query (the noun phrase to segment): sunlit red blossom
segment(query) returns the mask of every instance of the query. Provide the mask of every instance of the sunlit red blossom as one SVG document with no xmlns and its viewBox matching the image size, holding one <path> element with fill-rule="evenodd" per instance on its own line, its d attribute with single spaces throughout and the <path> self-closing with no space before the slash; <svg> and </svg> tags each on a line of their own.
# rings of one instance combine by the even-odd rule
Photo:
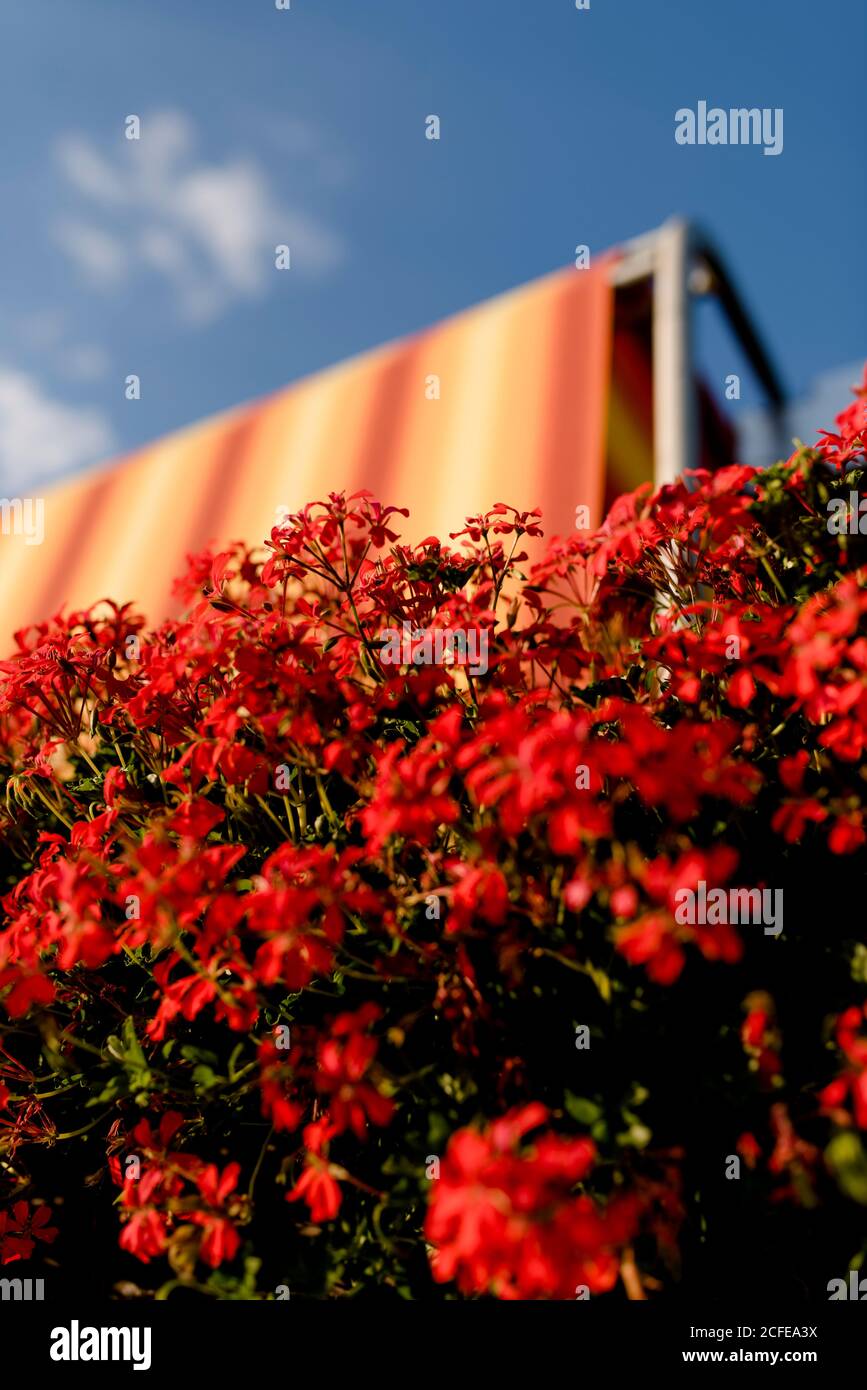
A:
<svg viewBox="0 0 867 1390">
<path fill-rule="evenodd" d="M 522 1140 L 547 1120 L 547 1110 L 537 1103 L 508 1113 L 485 1130 L 463 1129 L 451 1137 L 439 1177 L 431 1189 L 425 1235 L 436 1250 L 431 1262 L 434 1278 L 443 1283 L 454 1279 L 464 1294 L 493 1293 L 502 1298 L 574 1298 L 578 1286 L 584 1284 L 595 1294 L 610 1289 L 617 1280 L 620 1250 L 635 1234 L 640 1204 L 628 1196 L 613 1197 L 605 1208 L 573 1189 L 592 1169 L 596 1156 L 593 1142 L 585 1138 L 568 1139 L 546 1131 L 531 1145 L 522 1146 Z"/>
<path fill-rule="evenodd" d="M 458 805 L 448 790 L 453 772 L 444 749 L 440 749 L 438 738 L 432 737 L 422 741 L 415 749 L 406 753 L 399 743 L 392 744 L 381 757 L 377 771 L 376 784 L 369 806 L 362 812 L 361 821 L 370 854 L 376 854 L 391 836 L 396 834 L 428 845 L 439 826 L 453 823 L 458 817 Z"/>
<path fill-rule="evenodd" d="M 136 1175 L 133 1169 L 121 1169 L 119 1161 L 111 1162 L 116 1155 L 109 1156 L 113 1174 L 123 1185 L 122 1203 L 124 1208 L 139 1208 L 177 1195 L 181 1192 L 185 1180 L 194 1178 L 203 1166 L 195 1154 L 170 1149 L 171 1142 L 184 1122 L 183 1116 L 177 1111 L 166 1111 L 161 1117 L 156 1132 L 147 1118 L 139 1120 L 126 1141 L 125 1149 L 139 1160 L 140 1172 Z M 123 1142 L 119 1134 L 114 1143 Z"/>
<path fill-rule="evenodd" d="M 740 1040 L 748 1061 L 749 1071 L 754 1075 L 761 1091 L 772 1091 L 777 1086 L 782 1073 L 782 1036 L 777 1019 L 775 999 L 763 989 L 751 992 L 742 1003 L 745 1014 L 740 1030 Z"/>
<path fill-rule="evenodd" d="M 147 1029 L 149 1038 L 155 1042 L 162 1041 L 171 1022 L 179 1016 L 190 1021 L 196 1018 L 203 1008 L 216 997 L 217 987 L 215 980 L 195 973 L 187 974 L 181 979 L 170 980 L 169 975 L 176 963 L 171 957 L 154 969 L 154 978 L 159 990 L 159 1006 Z"/>
<path fill-rule="evenodd" d="M 604 744 L 604 765 L 611 774 L 628 778 L 647 805 L 664 807 L 677 823 L 696 816 L 703 797 L 719 798 L 735 805 L 746 805 L 753 799 L 762 780 L 755 767 L 739 762 L 731 755 L 739 734 L 738 727 L 731 721 L 719 718 L 712 723 L 694 723 L 684 720 L 667 731 L 656 722 L 644 708 L 611 699 L 600 710 L 601 719 L 617 721 L 624 737 L 620 742 Z"/>
<path fill-rule="evenodd" d="M 167 826 L 180 836 L 193 838 L 197 840 L 205 839 L 210 831 L 224 819 L 224 812 L 202 797 L 184 804 L 168 818 Z"/>
<path fill-rule="evenodd" d="M 203 1229 L 198 1255 L 213 1268 L 234 1258 L 240 1246 L 240 1237 L 232 1217 L 237 1211 L 227 1210 L 238 1185 L 241 1165 L 232 1162 L 221 1173 L 215 1164 L 206 1164 L 193 1154 L 168 1148 L 184 1119 L 178 1112 L 166 1112 L 161 1118 L 156 1133 L 146 1117 L 137 1124 L 127 1142 L 139 1161 L 139 1168 L 122 1170 L 116 1153 L 108 1158 L 115 1181 L 122 1183 L 120 1206 L 123 1222 L 119 1245 L 145 1263 L 165 1252 L 170 1240 L 174 1221 L 183 1221 Z"/>
<path fill-rule="evenodd" d="M 467 519 L 465 527 L 461 530 L 450 534 L 451 540 L 466 536 L 472 542 L 479 542 L 483 536 L 490 534 L 495 535 L 527 534 L 531 536 L 539 536 L 543 534 L 536 518 L 542 517 L 541 511 L 537 509 L 522 512 L 499 501 L 487 512 Z"/>
<path fill-rule="evenodd" d="M 269 856 L 262 867 L 262 874 L 243 903 L 251 929 L 265 938 L 256 955 L 255 974 L 265 985 L 281 980 L 291 988 L 302 988 L 317 973 L 328 973 L 334 958 L 334 949 L 343 936 L 348 913 L 378 915 L 382 910 L 382 898 L 361 878 L 355 867 L 360 855 L 359 849 L 348 849 L 339 854 L 332 847 L 322 848 L 315 846 L 301 850 L 288 843 Z"/>
<path fill-rule="evenodd" d="M 813 798 L 807 798 L 800 800 L 786 801 L 773 815 L 771 824 L 773 829 L 780 832 L 787 843 L 797 843 L 801 841 L 808 826 L 812 824 L 820 824 L 827 819 L 828 813 L 826 808 Z"/>
<path fill-rule="evenodd" d="M 366 1136 L 368 1122 L 381 1127 L 388 1124 L 395 1109 L 393 1100 L 379 1091 L 368 1077 L 378 1050 L 378 1041 L 365 1030 L 380 1017 L 381 1012 L 377 1005 L 368 1004 L 356 1012 L 339 1015 L 331 1024 L 329 1037 L 321 1041 L 317 1047 L 314 1081 L 317 1090 L 328 1098 L 329 1115 L 335 1134 L 350 1129 L 360 1140 Z"/>
<path fill-rule="evenodd" d="M 299 1126 L 304 1115 L 305 1107 L 289 1093 L 295 1087 L 302 1049 L 296 1048 L 280 1050 L 272 1039 L 268 1038 L 260 1043 L 258 1057 L 260 1071 L 259 1082 L 261 1097 L 262 1113 L 270 1118 L 276 1131 L 293 1130 Z"/>
<path fill-rule="evenodd" d="M 680 975 L 686 962 L 686 945 L 694 945 L 707 960 L 737 961 L 743 953 L 743 945 L 737 930 L 728 922 L 715 923 L 683 922 L 677 917 L 678 895 L 684 890 L 695 892 L 701 880 L 712 887 L 723 884 L 732 876 L 738 861 L 737 853 L 729 846 L 717 845 L 708 851 L 688 850 L 673 862 L 663 855 L 638 868 L 642 888 L 655 906 L 638 914 L 632 922 L 614 927 L 613 937 L 618 950 L 630 963 L 645 966 L 649 977 L 657 983 L 671 985 Z M 616 916 L 627 916 L 636 909 L 637 895 L 634 885 L 623 885 L 612 894 L 610 906 Z"/>
<path fill-rule="evenodd" d="M 867 365 L 865 365 L 862 382 L 854 388 L 857 399 L 837 416 L 838 433 L 820 430 L 820 440 L 817 447 L 829 464 L 841 470 L 857 459 L 864 459 L 867 442 Z"/>
<path fill-rule="evenodd" d="M 141 1119 L 132 1131 L 132 1137 L 135 1143 L 147 1150 L 167 1152 L 172 1139 L 184 1124 L 184 1117 L 180 1112 L 168 1110 L 160 1118 L 156 1132 L 152 1129 L 151 1122 L 146 1118 Z"/>
<path fill-rule="evenodd" d="M 151 1206 L 143 1206 L 131 1212 L 122 1229 L 119 1238 L 119 1246 L 146 1264 L 152 1259 L 163 1254 L 167 1246 L 169 1225 L 167 1215 Z M 135 1204 L 135 1195 L 131 1203 Z"/>
<path fill-rule="evenodd" d="M 329 1146 L 337 1131 L 330 1117 L 327 1113 L 304 1127 L 303 1136 L 306 1151 L 304 1167 L 295 1185 L 286 1195 L 286 1202 L 304 1200 L 308 1206 L 312 1221 L 328 1221 L 334 1219 L 341 1207 L 343 1194 L 337 1176 L 347 1177 L 346 1172 L 328 1161 Z"/>
<path fill-rule="evenodd" d="M 821 1150 L 799 1136 L 791 1120 L 788 1109 L 781 1101 L 770 1107 L 770 1124 L 775 1143 L 767 1163 L 768 1169 L 772 1174 L 785 1176 L 788 1181 L 774 1192 L 774 1199 L 778 1201 L 790 1200 L 803 1205 L 807 1193 L 811 1193 L 814 1174 L 821 1158 Z M 806 1201 L 812 1202 L 811 1195 Z"/>
<path fill-rule="evenodd" d="M 12 987 L 3 995 L 2 1002 L 10 1017 L 16 1018 L 26 1014 L 33 1005 L 47 1005 L 52 1003 L 55 997 L 55 987 L 48 977 L 37 969 L 21 969 L 16 966 L 0 970 L 0 992 L 10 983 Z"/>
<path fill-rule="evenodd" d="M 748 1131 L 739 1136 L 735 1146 L 737 1152 L 747 1165 L 750 1170 L 755 1168 L 761 1156 L 761 1147 L 753 1134 Z"/>
<path fill-rule="evenodd" d="M 779 765 L 779 773 L 781 781 L 786 790 L 793 794 L 797 794 L 801 792 L 809 759 L 809 755 L 806 749 L 802 749 L 792 756 L 781 759 Z"/>
<path fill-rule="evenodd" d="M 494 698 L 485 707 L 485 715 L 473 737 L 465 742 L 457 758 L 457 765 L 464 773 L 467 787 L 476 805 L 496 809 L 504 830 L 515 837 L 537 817 L 544 817 L 547 839 L 555 854 L 576 854 L 584 841 L 607 835 L 611 826 L 611 809 L 603 798 L 604 748 L 590 740 L 590 718 L 534 711 L 533 704 L 508 708 Z"/>
<path fill-rule="evenodd" d="M 192 1212 L 189 1218 L 192 1223 L 200 1225 L 204 1230 L 200 1247 L 200 1257 L 214 1269 L 222 1263 L 233 1260 L 240 1246 L 240 1236 L 234 1224 L 228 1218 L 208 1213 Z"/>
<path fill-rule="evenodd" d="M 202 1228 L 201 1258 L 213 1268 L 234 1258 L 240 1246 L 240 1236 L 233 1222 L 222 1211 L 238 1184 L 240 1165 L 236 1163 L 229 1163 L 221 1175 L 215 1164 L 209 1164 L 196 1173 L 194 1180 L 202 1197 L 208 1205 L 209 1210 L 197 1210 L 190 1213 L 188 1219 Z"/>
<path fill-rule="evenodd" d="M 452 893 L 450 910 L 446 924 L 446 931 L 453 932 L 466 929 L 477 918 L 486 923 L 497 926 L 502 924 L 507 914 L 509 902 L 508 885 L 502 872 L 496 867 L 486 863 L 470 866 L 458 862 L 449 866 L 457 881 Z"/>
<path fill-rule="evenodd" d="M 864 828 L 862 812 L 859 810 L 837 817 L 828 837 L 828 846 L 832 853 L 839 854 L 852 854 L 864 844 L 867 839 Z"/>
<path fill-rule="evenodd" d="M 818 1094 L 819 1103 L 823 1111 L 845 1125 L 853 1121 L 858 1128 L 867 1130 L 867 1021 L 867 1010 L 853 1006 L 837 1017 L 835 1028 L 835 1040 L 848 1065 L 840 1075 L 825 1086 Z M 852 1104 L 851 1118 L 845 1107 L 848 1102 Z"/>
<path fill-rule="evenodd" d="M 768 1015 L 764 1010 L 754 1009 L 749 1012 L 742 1026 L 741 1035 L 744 1046 L 755 1047 L 761 1046 L 767 1029 L 768 1021 Z"/>
<path fill-rule="evenodd" d="M 311 1219 L 315 1222 L 329 1221 L 334 1219 L 340 1210 L 342 1199 L 341 1187 L 331 1172 L 331 1166 L 313 1155 L 308 1161 L 298 1181 L 286 1196 L 287 1201 L 292 1202 L 304 1199 L 309 1208 Z"/>
</svg>

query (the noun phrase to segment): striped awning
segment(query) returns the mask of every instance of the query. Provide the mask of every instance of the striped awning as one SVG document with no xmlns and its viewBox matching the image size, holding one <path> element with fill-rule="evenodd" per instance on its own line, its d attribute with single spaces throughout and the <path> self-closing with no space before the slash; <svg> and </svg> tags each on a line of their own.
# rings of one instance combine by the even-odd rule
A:
<svg viewBox="0 0 867 1390">
<path fill-rule="evenodd" d="M 578 505 L 586 505 L 595 524 L 616 479 L 606 476 L 606 459 L 638 457 L 628 439 L 628 403 L 617 409 L 621 440 L 609 441 L 608 410 L 612 380 L 613 292 L 604 258 L 590 269 L 559 272 L 458 315 L 418 334 L 316 374 L 277 393 L 161 439 L 118 462 L 45 492 L 44 542 L 29 546 L 20 535 L 0 535 L 0 610 L 8 635 L 64 606 L 85 607 L 104 597 L 133 602 L 155 621 L 171 612 L 171 586 L 190 552 L 239 539 L 255 545 L 271 531 L 279 506 L 294 510 L 335 490 L 369 488 L 381 501 L 411 508 L 400 529 L 406 542 L 459 530 L 466 516 L 503 501 L 520 508 L 542 507 L 546 535 L 571 533 Z M 628 370 L 623 369 L 611 388 L 629 396 Z"/>
</svg>

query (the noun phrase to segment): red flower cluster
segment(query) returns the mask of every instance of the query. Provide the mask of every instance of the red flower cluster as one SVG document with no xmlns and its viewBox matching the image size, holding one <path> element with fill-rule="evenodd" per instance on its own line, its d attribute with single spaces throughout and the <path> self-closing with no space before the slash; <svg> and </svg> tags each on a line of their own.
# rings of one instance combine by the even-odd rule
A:
<svg viewBox="0 0 867 1390">
<path fill-rule="evenodd" d="M 867 1029 L 867 1004 L 861 1008 L 851 1007 L 843 1012 L 836 1021 L 836 1042 L 847 1063 L 845 1070 L 819 1093 L 819 1100 L 823 1109 L 845 1127 L 853 1121 L 859 1129 L 867 1129 Z M 852 1120 L 845 1111 L 847 1100 L 852 1104 Z"/>
<path fill-rule="evenodd" d="M 243 1213 L 243 1203 L 233 1196 L 241 1170 L 237 1163 L 229 1163 L 221 1174 L 215 1164 L 205 1164 L 193 1156 L 169 1149 L 172 1140 L 184 1123 L 184 1117 L 175 1111 L 163 1114 L 156 1135 L 147 1119 L 141 1120 L 126 1140 L 115 1134 L 108 1163 L 115 1182 L 122 1186 L 121 1209 L 124 1222 L 119 1245 L 146 1263 L 167 1251 L 171 1231 L 185 1221 L 201 1231 L 197 1253 L 212 1268 L 235 1257 L 241 1240 L 231 1217 Z M 135 1150 L 126 1156 L 124 1172 L 116 1149 L 121 1143 Z"/>
<path fill-rule="evenodd" d="M 547 1109 L 536 1103 L 509 1112 L 482 1132 L 466 1128 L 452 1137 L 431 1199 L 425 1234 L 437 1250 L 433 1266 L 434 1277 L 441 1282 L 454 1280 L 465 1294 L 493 1293 L 504 1299 L 573 1298 L 608 1291 L 617 1280 L 621 1249 L 636 1233 L 640 1208 L 636 1198 L 614 1195 L 603 1209 L 589 1195 L 573 1193 L 592 1168 L 597 1155 L 593 1143 L 585 1138 L 565 1139 L 547 1130 L 528 1147 L 521 1148 L 521 1140 L 548 1119 Z"/>
<path fill-rule="evenodd" d="M 91 1193 L 88 1140 L 103 1139 L 119 1194 L 122 1249 L 145 1263 L 165 1256 L 180 1281 L 195 1285 L 197 1264 L 242 1288 L 241 1260 L 274 1230 L 292 1254 L 328 1222 L 336 1243 L 326 1291 L 342 1294 L 361 1269 L 401 1292 L 424 1229 L 435 1251 L 434 1276 L 468 1294 L 569 1298 L 622 1285 L 635 1297 L 673 1277 L 679 1162 L 690 1150 L 688 1105 L 679 1132 L 662 1099 L 671 1083 L 642 1071 L 669 1064 L 672 1035 L 689 1051 L 700 1031 L 722 1075 L 740 1077 L 756 1113 L 731 1119 L 756 1172 L 784 1175 L 795 1198 L 841 1175 L 803 1127 L 866 1128 L 861 1007 L 842 1012 L 836 1029 L 845 1069 L 816 1094 L 828 1072 L 822 1018 L 813 1021 L 817 1055 L 783 1071 L 780 1030 L 768 1000 L 743 1002 L 744 981 L 770 990 L 784 950 L 803 949 L 809 971 L 824 971 L 827 953 L 853 950 L 834 920 L 827 946 L 797 922 L 808 859 L 855 877 L 863 856 L 867 733 L 867 547 L 826 527 L 826 500 L 849 492 L 864 471 L 865 392 L 830 435 L 765 473 L 738 466 L 619 499 L 599 532 L 559 541 L 529 570 L 520 540 L 541 534 L 537 516 L 498 504 L 443 543 L 399 544 L 396 508 L 336 493 L 275 526 L 263 553 L 238 546 L 194 559 L 177 589 L 184 613 L 151 631 L 129 606 L 98 605 L 17 633 L 17 652 L 0 666 L 0 829 L 5 847 L 0 957 L 0 1134 L 9 1163 L 0 1174 L 0 1198 L 8 1205 L 30 1181 L 27 1149 L 44 1144 L 78 1154 Z M 710 891 L 790 886 L 783 942 L 741 921 L 683 919 L 677 903 L 702 885 Z M 387 632 L 485 632 L 488 669 L 460 660 L 383 660 Z M 541 1033 L 568 1038 L 585 1021 L 596 1051 L 580 1086 Z M 20 1200 L 2 1220 L 3 1251 L 28 1240 Z M 422 1175 L 452 1138 L 429 1194 Z M 629 1053 L 636 1071 L 630 1083 L 613 1057 Z M 706 1009 L 695 1008 L 693 985 L 710 992 Z M 550 1114 L 557 1128 L 526 1142 Z"/>
<path fill-rule="evenodd" d="M 58 1229 L 50 1224 L 52 1214 L 49 1207 L 40 1205 L 31 1210 L 29 1202 L 22 1200 L 13 1204 L 11 1210 L 0 1211 L 0 1266 L 20 1260 L 29 1260 L 33 1253 L 36 1241 L 52 1244 L 58 1234 Z"/>
</svg>

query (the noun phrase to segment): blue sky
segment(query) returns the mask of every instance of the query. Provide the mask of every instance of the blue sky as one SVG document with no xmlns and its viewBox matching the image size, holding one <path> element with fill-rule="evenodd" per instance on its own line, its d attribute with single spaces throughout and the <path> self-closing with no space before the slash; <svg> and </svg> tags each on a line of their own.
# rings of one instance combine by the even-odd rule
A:
<svg viewBox="0 0 867 1390">
<path fill-rule="evenodd" d="M 680 213 L 699 220 L 722 249 L 794 395 L 805 395 L 823 371 L 836 383 L 867 350 L 863 82 L 867 8 L 862 0 L 595 0 L 581 13 L 571 0 L 292 0 L 289 12 L 258 0 L 4 0 L 0 22 L 0 266 L 0 488 L 63 475 L 401 334 L 567 263 L 579 241 L 599 251 Z M 704 99 L 709 105 L 784 108 L 784 152 L 771 158 L 755 147 L 683 147 L 674 141 L 674 112 Z M 722 335 L 703 327 L 700 351 L 715 373 L 739 368 Z M 292 271 L 274 270 L 274 245 L 292 246 Z M 424 118 L 435 112 L 443 124 L 439 143 L 424 139 Z M 141 377 L 141 400 L 124 400 L 124 380 L 133 372 Z M 141 141 L 124 139 L 125 117 L 141 117 Z"/>
</svg>

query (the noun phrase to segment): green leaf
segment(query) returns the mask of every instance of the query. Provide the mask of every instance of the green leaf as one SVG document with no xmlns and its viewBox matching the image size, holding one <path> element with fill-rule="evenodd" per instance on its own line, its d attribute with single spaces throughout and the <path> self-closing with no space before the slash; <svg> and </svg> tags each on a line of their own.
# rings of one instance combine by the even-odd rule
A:
<svg viewBox="0 0 867 1390">
<path fill-rule="evenodd" d="M 588 1099 L 575 1096 L 570 1092 L 566 1090 L 564 1102 L 567 1113 L 578 1123 L 589 1127 L 595 1123 L 602 1115 L 601 1107 Z"/>
<path fill-rule="evenodd" d="M 867 1157 L 857 1134 L 850 1132 L 841 1132 L 832 1139 L 825 1152 L 826 1161 L 833 1172 L 842 1191 L 855 1201 L 862 1205 L 867 1205 Z"/>
<path fill-rule="evenodd" d="M 863 984 L 867 984 L 867 945 L 860 942 L 855 944 L 851 965 L 851 970 L 852 978 L 859 983 Z"/>
<path fill-rule="evenodd" d="M 209 1067 L 213 1067 L 217 1066 L 219 1060 L 216 1054 L 210 1051 L 199 1048 L 191 1044 L 184 1044 L 180 1050 L 182 1055 L 186 1060 L 203 1064 Z"/>
<path fill-rule="evenodd" d="M 206 1091 L 220 1084 L 223 1079 L 214 1072 L 210 1066 L 204 1064 L 200 1064 L 195 1067 L 192 1075 L 194 1084 L 196 1087 Z"/>
<path fill-rule="evenodd" d="M 446 1143 L 451 1132 L 451 1127 L 446 1117 L 434 1110 L 428 1117 L 428 1133 L 427 1140 L 430 1153 L 435 1154 L 439 1153 Z"/>
<path fill-rule="evenodd" d="M 125 1047 L 126 1059 L 143 1068 L 147 1067 L 147 1062 L 144 1053 L 135 1033 L 135 1025 L 132 1017 L 128 1016 L 124 1019 L 122 1027 L 122 1036 Z"/>
<path fill-rule="evenodd" d="M 112 1102 L 128 1094 L 129 1089 L 126 1078 L 119 1073 L 110 1078 L 100 1094 L 90 1098 L 85 1104 L 85 1109 L 107 1102 Z"/>
</svg>

